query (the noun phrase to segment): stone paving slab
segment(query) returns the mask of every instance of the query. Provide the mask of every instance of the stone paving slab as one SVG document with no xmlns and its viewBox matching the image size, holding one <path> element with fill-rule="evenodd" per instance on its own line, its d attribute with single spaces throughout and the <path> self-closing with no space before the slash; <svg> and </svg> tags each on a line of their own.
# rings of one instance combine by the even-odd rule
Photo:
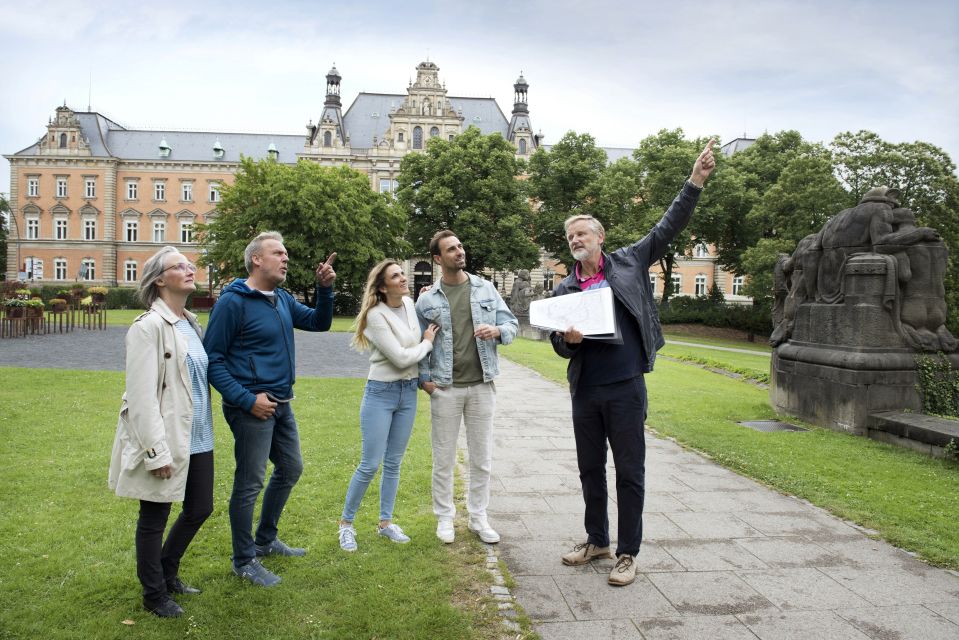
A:
<svg viewBox="0 0 959 640">
<path fill-rule="evenodd" d="M 637 581 L 621 589 L 605 583 L 613 560 L 598 560 L 585 567 L 564 567 L 559 557 L 585 538 L 568 391 L 521 366 L 501 360 L 494 431 L 492 522 L 504 536 L 496 548 L 517 582 L 514 595 L 543 639 L 643 638 L 647 640 L 756 639 L 766 640 L 959 638 L 959 574 L 930 567 L 904 552 L 802 500 L 779 493 L 651 433 L 647 434 L 647 495 L 644 523 L 645 539 L 638 560 Z M 610 457 L 607 468 L 611 541 L 616 541 L 615 470 Z"/>
</svg>

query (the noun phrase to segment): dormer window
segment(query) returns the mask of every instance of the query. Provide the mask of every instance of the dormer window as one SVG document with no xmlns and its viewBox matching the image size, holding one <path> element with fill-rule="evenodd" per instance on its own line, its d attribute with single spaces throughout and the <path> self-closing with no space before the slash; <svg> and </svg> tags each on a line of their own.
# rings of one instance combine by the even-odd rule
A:
<svg viewBox="0 0 959 640">
<path fill-rule="evenodd" d="M 332 135 L 330 131 L 325 131 L 323 138 L 323 147 L 332 147 Z"/>
<path fill-rule="evenodd" d="M 159 157 L 166 158 L 170 156 L 171 151 L 171 147 L 167 143 L 165 139 L 161 139 L 159 146 Z"/>
<path fill-rule="evenodd" d="M 60 135 L 59 144 L 59 148 L 63 149 L 67 148 L 67 134 L 65 133 L 61 133 Z"/>
<path fill-rule="evenodd" d="M 268 147 L 267 151 L 270 158 L 274 160 L 278 160 L 279 152 L 274 143 L 271 142 Z"/>
<path fill-rule="evenodd" d="M 214 144 L 213 149 L 214 157 L 217 159 L 221 159 L 225 156 L 225 151 L 220 142 L 218 138 Z"/>
</svg>

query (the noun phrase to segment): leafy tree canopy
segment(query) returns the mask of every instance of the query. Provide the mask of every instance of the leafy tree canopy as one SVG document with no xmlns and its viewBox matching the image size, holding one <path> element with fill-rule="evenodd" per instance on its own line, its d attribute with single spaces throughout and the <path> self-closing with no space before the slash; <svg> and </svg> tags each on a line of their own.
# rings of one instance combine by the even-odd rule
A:
<svg viewBox="0 0 959 640">
<path fill-rule="evenodd" d="M 204 252 L 203 263 L 216 266 L 220 280 L 246 276 L 243 252 L 249 241 L 259 233 L 267 230 L 280 232 L 291 257 L 285 287 L 311 301 L 315 281 L 314 268 L 332 252 L 338 252 L 336 290 L 357 295 L 372 264 L 386 257 L 403 257 L 409 254 L 409 245 L 402 239 L 406 229 L 405 215 L 391 205 L 387 197 L 372 190 L 367 175 L 344 166 L 329 168 L 304 159 L 293 165 L 280 164 L 270 158 L 257 162 L 244 157 L 233 185 L 223 185 L 216 215 L 198 229 L 198 238 Z"/>
<path fill-rule="evenodd" d="M 403 158 L 398 179 L 397 206 L 409 220 L 407 239 L 417 253 L 427 253 L 430 240 L 437 230 L 451 228 L 466 247 L 468 271 L 475 273 L 484 269 L 511 270 L 534 267 L 538 263 L 539 249 L 532 239 L 532 213 L 518 178 L 523 166 L 516 158 L 514 147 L 499 134 L 482 135 L 477 128 L 471 127 L 450 141 L 437 137 L 429 140 L 425 153 L 411 153 Z"/>
</svg>

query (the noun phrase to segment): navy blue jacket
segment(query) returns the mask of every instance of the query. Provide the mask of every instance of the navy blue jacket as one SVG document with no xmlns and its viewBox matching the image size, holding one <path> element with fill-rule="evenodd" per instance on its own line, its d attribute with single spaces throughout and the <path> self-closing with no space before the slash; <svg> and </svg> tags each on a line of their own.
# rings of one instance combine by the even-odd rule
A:
<svg viewBox="0 0 959 640">
<path fill-rule="evenodd" d="M 702 190 L 687 181 L 662 218 L 646 236 L 637 243 L 604 255 L 604 275 L 616 298 L 637 321 L 647 362 L 645 371 L 652 371 L 657 350 L 665 344 L 648 274 L 649 268 L 665 254 L 669 244 L 687 225 Z M 555 353 L 570 360 L 567 370 L 567 376 L 571 389 L 575 390 L 580 376 L 582 365 L 577 345 L 567 344 L 559 333 L 553 332 L 550 337 Z M 582 291 L 573 269 L 569 276 L 556 286 L 553 293 L 557 296 Z"/>
<path fill-rule="evenodd" d="M 209 358 L 208 378 L 226 403 L 250 411 L 259 392 L 266 392 L 278 398 L 290 398 L 295 380 L 295 352 L 293 327 L 310 331 L 326 331 L 331 327 L 333 312 L 333 287 L 317 287 L 315 310 L 299 302 L 287 290 L 275 289 L 275 304 L 261 292 L 248 288 L 245 280 L 237 279 L 226 288 L 213 308 L 203 342 Z"/>
</svg>

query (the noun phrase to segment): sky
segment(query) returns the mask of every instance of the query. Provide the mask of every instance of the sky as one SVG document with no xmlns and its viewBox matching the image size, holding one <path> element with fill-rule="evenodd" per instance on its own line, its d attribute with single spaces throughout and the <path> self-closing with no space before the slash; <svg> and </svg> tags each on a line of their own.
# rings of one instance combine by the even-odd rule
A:
<svg viewBox="0 0 959 640">
<path fill-rule="evenodd" d="M 570 130 L 591 134 L 602 147 L 632 147 L 661 129 L 682 128 L 688 137 L 716 135 L 723 141 L 795 128 L 805 139 L 827 143 L 839 132 L 866 129 L 891 142 L 926 141 L 943 149 L 959 161 L 959 6 L 955 0 L 868 1 L 820 0 L 611 1 L 533 0 L 364 2 L 275 0 L 271 2 L 170 0 L 140 3 L 81 0 L 38 2 L 0 0 L 0 154 L 13 154 L 37 141 L 57 106 L 65 103 L 76 111 L 91 108 L 129 128 L 305 134 L 306 123 L 319 117 L 325 96 L 325 73 L 334 63 L 342 76 L 341 91 L 345 111 L 359 91 L 403 94 L 418 62 L 435 61 L 451 97 L 494 97 L 508 119 L 512 107 L 514 82 L 521 71 L 530 85 L 528 99 L 532 125 L 552 145 Z M 9 192 L 9 161 L 0 159 L 0 192 Z"/>
</svg>

